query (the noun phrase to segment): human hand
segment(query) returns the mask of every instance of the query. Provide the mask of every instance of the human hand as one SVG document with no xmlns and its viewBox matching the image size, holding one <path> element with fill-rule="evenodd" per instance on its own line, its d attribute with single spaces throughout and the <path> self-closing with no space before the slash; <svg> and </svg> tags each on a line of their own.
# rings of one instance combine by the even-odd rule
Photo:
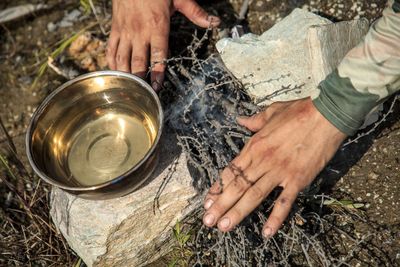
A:
<svg viewBox="0 0 400 267">
<path fill-rule="evenodd" d="M 247 118 L 238 118 L 238 123 L 256 133 L 247 142 L 241 152 L 221 174 L 222 186 L 220 182 L 214 183 L 205 198 L 204 206 L 206 212 L 203 218 L 204 224 L 210 227 L 217 225 L 219 229 L 224 232 L 231 230 L 256 208 L 271 192 L 275 188 L 279 186 L 284 189 L 275 202 L 273 209 L 263 228 L 263 235 L 267 238 L 272 237 L 279 229 L 287 216 L 299 192 L 303 190 L 312 181 L 328 162 L 346 137 L 346 135 L 333 126 L 314 106 L 310 98 L 300 100 L 275 103 L 262 112 Z"/>
<path fill-rule="evenodd" d="M 150 61 L 152 65 L 151 80 L 152 87 L 157 91 L 161 88 L 161 84 L 164 78 L 165 62 L 167 58 L 168 48 L 168 39 L 170 28 L 170 17 L 175 11 L 179 11 L 195 24 L 201 27 L 218 26 L 220 19 L 214 16 L 210 16 L 193 0 L 113 0 L 113 5 L 112 26 L 107 49 L 107 60 L 109 67 L 113 70 L 118 70 L 133 73 L 143 78 L 146 76 L 150 54 Z"/>
</svg>

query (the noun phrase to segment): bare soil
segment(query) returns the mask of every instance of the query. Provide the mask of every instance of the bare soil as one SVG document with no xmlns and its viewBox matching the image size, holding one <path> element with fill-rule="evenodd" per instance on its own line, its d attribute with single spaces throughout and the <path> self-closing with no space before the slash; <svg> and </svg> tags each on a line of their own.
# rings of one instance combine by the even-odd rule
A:
<svg viewBox="0 0 400 267">
<path fill-rule="evenodd" d="M 364 240 L 354 252 L 355 256 L 348 260 L 349 266 L 400 266 L 400 213 L 399 209 L 400 197 L 400 110 L 398 102 L 391 116 L 371 134 L 362 138 L 357 144 L 352 144 L 339 153 L 331 165 L 331 171 L 324 171 L 325 187 L 323 192 L 338 200 L 350 200 L 354 203 L 364 204 L 361 208 L 351 209 L 331 206 L 327 207 L 335 215 L 330 217 L 331 222 L 344 231 L 341 235 L 330 233 L 327 228 L 327 238 L 338 251 L 338 257 L 353 248 L 351 240 Z M 76 22 L 72 26 L 49 31 L 49 22 L 57 23 L 69 12 L 79 8 L 79 1 L 43 0 L 28 1 L 22 0 L 14 1 L 4 0 L 0 4 L 0 10 L 23 3 L 47 3 L 55 7 L 36 13 L 14 22 L 0 25 L 0 117 L 14 142 L 21 160 L 29 170 L 24 151 L 24 134 L 32 113 L 41 100 L 65 80 L 50 70 L 40 79 L 38 85 L 31 88 L 40 65 L 57 42 L 94 21 L 93 16 Z M 296 7 L 304 8 L 336 21 L 365 17 L 371 22 L 379 17 L 386 1 L 382 0 L 369 1 L 321 0 L 290 0 L 286 1 L 266 0 L 253 0 L 250 4 L 248 15 L 244 23 L 253 33 L 261 33 L 269 28 Z M 11 200 L 15 196 L 3 181 L 11 181 L 22 196 L 33 185 L 27 180 L 13 180 L 0 163 L 0 227 L 7 227 L 6 216 L 13 215 L 15 210 L 23 211 L 16 200 Z M 210 12 L 220 15 L 227 26 L 231 26 L 237 21 L 235 16 L 238 12 L 243 1 L 237 0 L 224 1 L 203 1 L 205 6 Z M 35 262 L 23 256 L 27 249 L 20 246 L 15 248 L 15 255 L 3 254 L 2 246 L 8 246 L 4 241 L 8 235 L 0 230 L 0 266 L 25 266 L 29 263 Z M 171 54 L 178 54 L 191 38 L 192 25 L 173 29 L 171 35 Z M 0 130 L 0 154 L 9 156 L 7 137 Z M 59 254 L 69 254 L 71 257 L 64 258 L 55 265 L 70 264 L 75 261 L 72 250 L 64 249 Z M 47 267 L 51 263 L 38 261 L 34 263 Z M 44 196 L 48 191 L 48 186 L 40 184 L 44 188 Z M 101 5 L 110 12 L 109 5 Z M 36 208 L 48 209 L 48 205 Z M 92 30 L 98 33 L 100 29 L 96 28 Z M 178 42 L 177 36 L 183 36 Z M 25 223 L 30 220 L 27 216 Z M 55 234 L 55 238 L 62 238 Z M 183 20 L 179 17 L 175 20 Z"/>
</svg>

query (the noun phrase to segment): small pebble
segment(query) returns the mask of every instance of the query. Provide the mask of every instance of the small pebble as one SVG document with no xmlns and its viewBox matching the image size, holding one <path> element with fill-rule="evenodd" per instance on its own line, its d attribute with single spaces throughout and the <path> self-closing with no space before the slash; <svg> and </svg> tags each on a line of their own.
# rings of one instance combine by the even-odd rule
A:
<svg viewBox="0 0 400 267">
<path fill-rule="evenodd" d="M 47 24 L 47 28 L 48 32 L 52 32 L 56 30 L 57 26 L 57 25 L 52 22 L 51 22 Z"/>
</svg>

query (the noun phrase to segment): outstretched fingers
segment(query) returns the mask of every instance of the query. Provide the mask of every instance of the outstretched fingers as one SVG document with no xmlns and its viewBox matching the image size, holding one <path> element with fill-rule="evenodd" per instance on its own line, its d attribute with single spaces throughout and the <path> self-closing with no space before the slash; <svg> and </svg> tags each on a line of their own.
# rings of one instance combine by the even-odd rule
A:
<svg viewBox="0 0 400 267">
<path fill-rule="evenodd" d="M 223 192 L 207 210 L 203 218 L 204 224 L 212 228 L 222 216 L 237 202 L 248 189 L 251 185 L 251 182 L 247 180 L 248 179 L 241 175 L 234 178 L 224 190 Z"/>
<path fill-rule="evenodd" d="M 231 182 L 242 172 L 250 166 L 251 162 L 251 159 L 248 154 L 242 153 L 235 158 L 222 172 L 219 180 L 214 183 L 209 190 L 207 195 L 206 195 L 204 203 L 204 207 L 206 210 L 210 208 L 213 203 L 223 194 Z"/>
<path fill-rule="evenodd" d="M 277 184 L 266 175 L 261 178 L 254 184 L 250 187 L 235 205 L 226 212 L 223 216 L 218 222 L 218 229 L 224 232 L 232 230 L 238 224 L 256 208 L 257 208 L 270 192 L 275 188 Z"/>
<path fill-rule="evenodd" d="M 281 227 L 283 223 L 289 214 L 293 204 L 295 201 L 299 192 L 298 188 L 293 185 L 288 185 L 281 193 L 275 202 L 274 207 L 265 224 L 263 228 L 263 235 L 265 238 L 269 238 L 276 234 L 276 233 Z"/>
<path fill-rule="evenodd" d="M 276 185 L 273 180 L 261 178 L 266 175 L 265 169 L 261 168 L 257 169 L 251 161 L 240 161 L 235 159 L 224 171 L 222 177 L 222 191 L 221 184 L 215 183 L 207 195 L 204 206 L 206 210 L 203 220 L 205 225 L 212 227 L 218 224 L 218 228 L 222 231 L 229 231 L 234 227 L 255 208 L 257 207 Z M 246 166 L 242 169 L 234 164 L 235 160 L 241 166 Z"/>
</svg>

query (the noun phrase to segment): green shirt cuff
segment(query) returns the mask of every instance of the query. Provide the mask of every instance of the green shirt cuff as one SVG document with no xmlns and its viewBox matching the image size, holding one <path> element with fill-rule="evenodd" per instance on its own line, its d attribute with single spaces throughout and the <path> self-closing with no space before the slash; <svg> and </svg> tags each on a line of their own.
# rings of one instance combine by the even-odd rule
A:
<svg viewBox="0 0 400 267">
<path fill-rule="evenodd" d="M 322 115 L 338 129 L 342 132 L 351 137 L 358 129 L 363 123 L 355 120 L 354 120 L 343 113 L 337 105 L 329 99 L 329 95 L 328 97 L 323 90 L 320 94 L 316 99 L 313 100 L 313 104 Z"/>
<path fill-rule="evenodd" d="M 366 116 L 374 106 L 378 104 L 379 97 L 377 95 L 366 92 L 361 92 L 355 89 L 348 77 L 340 77 L 337 70 L 336 70 L 327 76 L 325 80 L 321 82 L 319 86 L 320 92 L 319 96 L 313 100 L 315 106 L 323 116 L 342 132 L 350 136 L 354 134 L 362 125 Z"/>
</svg>

